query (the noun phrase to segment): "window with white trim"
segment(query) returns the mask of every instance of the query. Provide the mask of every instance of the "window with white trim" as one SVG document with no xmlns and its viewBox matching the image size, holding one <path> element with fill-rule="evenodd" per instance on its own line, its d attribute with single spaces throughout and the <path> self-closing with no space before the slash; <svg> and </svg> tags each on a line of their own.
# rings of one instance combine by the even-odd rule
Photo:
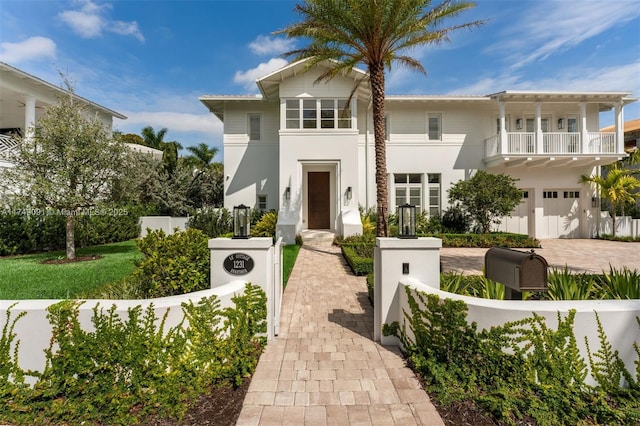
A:
<svg viewBox="0 0 640 426">
<path fill-rule="evenodd" d="M 441 215 L 441 174 L 428 174 L 429 207 L 429 216 Z"/>
<path fill-rule="evenodd" d="M 248 114 L 248 132 L 250 141 L 261 141 L 261 114 Z"/>
<path fill-rule="evenodd" d="M 567 119 L 567 132 L 573 133 L 578 132 L 578 118 L 575 116 L 568 116 Z"/>
<path fill-rule="evenodd" d="M 535 122 L 535 118 L 527 118 L 526 121 L 526 132 L 530 132 L 531 133 L 536 131 Z M 541 126 L 542 132 L 548 132 L 549 130 L 549 119 L 545 117 L 541 119 Z"/>
<path fill-rule="evenodd" d="M 263 212 L 267 210 L 267 195 L 264 195 L 260 194 L 262 195 L 257 195 L 256 208 L 261 211 L 263 211 Z"/>
<path fill-rule="evenodd" d="M 401 206 L 405 204 L 409 204 L 417 207 L 418 212 L 422 210 L 422 174 L 406 174 L 394 174 L 395 198 L 395 207 Z"/>
<path fill-rule="evenodd" d="M 428 114 L 428 139 L 436 141 L 442 139 L 442 114 Z"/>
<path fill-rule="evenodd" d="M 289 99 L 285 101 L 285 128 L 290 129 L 350 129 L 352 125 L 351 111 L 349 102 L 345 99 Z"/>
</svg>

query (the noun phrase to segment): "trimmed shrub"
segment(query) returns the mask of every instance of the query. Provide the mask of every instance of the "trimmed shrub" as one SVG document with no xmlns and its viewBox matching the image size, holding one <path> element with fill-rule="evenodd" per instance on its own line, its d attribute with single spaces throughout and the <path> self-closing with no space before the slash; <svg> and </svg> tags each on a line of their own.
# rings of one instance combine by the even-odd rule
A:
<svg viewBox="0 0 640 426">
<path fill-rule="evenodd" d="M 460 205 L 456 204 L 451 206 L 446 210 L 444 212 L 441 219 L 442 227 L 442 231 L 445 233 L 449 233 L 462 234 L 466 233 L 470 230 L 472 222 L 470 216 L 464 211 Z"/>
<path fill-rule="evenodd" d="M 161 230 L 150 232 L 145 238 L 138 241 L 138 247 L 144 256 L 130 277 L 126 278 L 138 287 L 138 291 L 147 298 L 162 297 L 192 292 L 206 289 L 210 287 L 210 252 L 208 248 L 208 237 L 199 230 L 190 228 L 185 231 L 167 235 Z"/>
<path fill-rule="evenodd" d="M 364 244 L 343 244 L 341 247 L 343 255 L 355 275 L 360 276 L 368 274 L 373 272 L 373 246 Z"/>
<path fill-rule="evenodd" d="M 375 278 L 374 273 L 369 273 L 368 275 L 367 273 L 366 281 L 368 297 L 370 301 L 372 306 L 374 306 L 374 298 Z"/>
</svg>

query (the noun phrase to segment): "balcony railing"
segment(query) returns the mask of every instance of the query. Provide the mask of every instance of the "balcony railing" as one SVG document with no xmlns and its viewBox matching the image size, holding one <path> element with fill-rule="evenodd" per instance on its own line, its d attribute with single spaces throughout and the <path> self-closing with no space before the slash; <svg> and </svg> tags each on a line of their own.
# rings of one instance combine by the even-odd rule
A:
<svg viewBox="0 0 640 426">
<path fill-rule="evenodd" d="M 491 157 L 503 154 L 509 155 L 520 154 L 542 155 L 551 154 L 615 154 L 617 150 L 615 132 L 588 132 L 586 140 L 583 140 L 581 133 L 559 132 L 555 133 L 549 132 L 543 133 L 541 141 L 536 138 L 536 132 L 508 132 L 506 136 L 506 148 L 503 152 L 500 135 L 492 136 L 485 141 L 485 149 L 486 157 Z"/>
</svg>

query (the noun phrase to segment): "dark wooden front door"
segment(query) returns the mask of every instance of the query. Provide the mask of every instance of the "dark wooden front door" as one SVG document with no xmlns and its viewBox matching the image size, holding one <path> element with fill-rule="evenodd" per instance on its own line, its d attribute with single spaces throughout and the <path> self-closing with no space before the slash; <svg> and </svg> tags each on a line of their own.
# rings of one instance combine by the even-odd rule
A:
<svg viewBox="0 0 640 426">
<path fill-rule="evenodd" d="M 330 229 L 330 172 L 308 172 L 308 183 L 307 187 L 308 201 L 308 229 Z"/>
</svg>

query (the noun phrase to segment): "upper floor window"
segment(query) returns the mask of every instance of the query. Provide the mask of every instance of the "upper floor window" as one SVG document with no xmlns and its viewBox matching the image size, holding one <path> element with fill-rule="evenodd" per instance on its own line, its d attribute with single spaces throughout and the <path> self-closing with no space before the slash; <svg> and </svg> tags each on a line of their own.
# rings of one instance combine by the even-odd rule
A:
<svg viewBox="0 0 640 426">
<path fill-rule="evenodd" d="M 567 119 L 567 131 L 572 133 L 577 132 L 578 132 L 578 118 L 574 116 L 569 116 Z"/>
<path fill-rule="evenodd" d="M 248 114 L 249 141 L 257 141 L 261 140 L 261 118 L 260 114 Z"/>
<path fill-rule="evenodd" d="M 288 129 L 333 129 L 337 128 L 342 129 L 351 129 L 351 109 L 348 101 L 344 99 L 290 99 L 285 101 L 285 127 Z"/>
<path fill-rule="evenodd" d="M 526 121 L 526 132 L 527 132 L 531 133 L 536 131 L 535 124 L 535 118 L 527 118 Z M 541 126 L 542 132 L 549 132 L 549 119 L 547 118 L 541 118 Z"/>
<path fill-rule="evenodd" d="M 428 114 L 428 140 L 442 140 L 442 125 L 441 127 L 442 118 L 441 114 Z"/>
</svg>

